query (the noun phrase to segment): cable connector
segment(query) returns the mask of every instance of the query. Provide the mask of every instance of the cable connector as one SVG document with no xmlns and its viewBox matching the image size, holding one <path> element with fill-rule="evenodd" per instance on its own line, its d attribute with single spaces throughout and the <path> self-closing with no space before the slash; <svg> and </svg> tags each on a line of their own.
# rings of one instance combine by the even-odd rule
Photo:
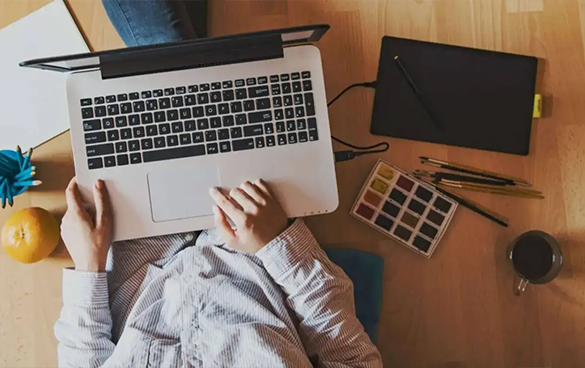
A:
<svg viewBox="0 0 585 368">
<path fill-rule="evenodd" d="M 357 152 L 352 150 L 346 150 L 342 151 L 334 152 L 335 162 L 339 162 L 348 161 L 354 159 L 355 157 L 361 155 Z"/>
</svg>

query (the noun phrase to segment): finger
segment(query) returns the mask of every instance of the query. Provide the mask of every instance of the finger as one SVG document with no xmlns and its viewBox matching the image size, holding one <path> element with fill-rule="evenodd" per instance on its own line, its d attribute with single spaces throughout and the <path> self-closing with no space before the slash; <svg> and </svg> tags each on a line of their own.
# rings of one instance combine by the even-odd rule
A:
<svg viewBox="0 0 585 368">
<path fill-rule="evenodd" d="M 111 204 L 108 192 L 104 182 L 100 178 L 94 186 L 93 191 L 96 213 L 96 226 L 101 227 L 105 225 L 110 223 L 111 218 L 112 214 L 111 209 Z"/>
<path fill-rule="evenodd" d="M 261 179 L 257 179 L 254 183 L 259 190 L 267 197 L 271 199 L 275 198 L 273 193 L 267 182 Z"/>
<path fill-rule="evenodd" d="M 242 207 L 245 212 L 254 212 L 258 208 L 258 204 L 243 190 L 240 188 L 233 188 L 230 192 L 230 197 L 232 198 Z"/>
<path fill-rule="evenodd" d="M 75 176 L 70 182 L 65 192 L 66 196 L 66 200 L 68 208 L 69 209 L 73 210 L 78 213 L 87 213 L 83 206 L 77 183 Z"/>
<path fill-rule="evenodd" d="M 213 210 L 215 222 L 215 225 L 219 235 L 227 244 L 231 244 L 235 238 L 235 231 L 231 227 L 226 217 L 226 214 L 222 211 L 220 207 L 214 205 Z"/>
<path fill-rule="evenodd" d="M 234 203 L 234 201 L 223 193 L 217 188 L 213 187 L 215 188 L 210 188 L 209 193 L 212 198 L 222 211 L 234 221 L 239 221 L 243 216 L 243 210 L 239 206 Z"/>
<path fill-rule="evenodd" d="M 267 198 L 265 194 L 254 184 L 248 181 L 247 181 L 241 185 L 240 188 L 259 205 L 265 205 L 266 203 Z"/>
</svg>

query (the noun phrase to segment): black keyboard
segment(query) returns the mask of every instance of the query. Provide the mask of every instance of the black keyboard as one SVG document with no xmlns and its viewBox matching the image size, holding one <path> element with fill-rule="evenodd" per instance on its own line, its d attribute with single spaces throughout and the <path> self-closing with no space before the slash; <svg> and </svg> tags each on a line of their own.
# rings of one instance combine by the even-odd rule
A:
<svg viewBox="0 0 585 368">
<path fill-rule="evenodd" d="M 217 154 L 311 142 L 319 140 L 310 71 L 292 73 L 143 91 L 80 99 L 89 170 L 197 156 Z"/>
</svg>

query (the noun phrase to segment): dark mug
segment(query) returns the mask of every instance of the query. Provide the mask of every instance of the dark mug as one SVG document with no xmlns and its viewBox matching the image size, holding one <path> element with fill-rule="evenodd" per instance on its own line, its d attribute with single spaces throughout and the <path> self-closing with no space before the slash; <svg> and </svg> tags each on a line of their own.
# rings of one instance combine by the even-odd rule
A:
<svg viewBox="0 0 585 368">
<path fill-rule="evenodd" d="M 508 246 L 507 253 L 515 272 L 514 287 L 514 293 L 519 296 L 524 292 L 528 284 L 544 284 L 553 280 L 559 273 L 561 269 L 563 261 L 562 253 L 559 245 L 555 239 L 550 235 L 544 232 L 535 230 L 524 233 L 517 238 Z"/>
</svg>

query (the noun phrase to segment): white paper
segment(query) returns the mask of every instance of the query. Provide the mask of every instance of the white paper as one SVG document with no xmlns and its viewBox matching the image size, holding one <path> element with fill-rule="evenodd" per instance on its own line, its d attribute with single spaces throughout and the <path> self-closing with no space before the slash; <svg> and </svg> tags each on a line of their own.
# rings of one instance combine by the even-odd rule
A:
<svg viewBox="0 0 585 368">
<path fill-rule="evenodd" d="M 10 25 L 0 31 L 0 149 L 13 149 L 19 144 L 23 150 L 37 146 L 69 129 L 69 122 L 65 83 L 67 74 L 36 69 L 19 67 L 19 62 L 31 59 L 88 52 L 88 48 L 69 12 L 62 0 L 56 0 L 51 3 Z"/>
</svg>

